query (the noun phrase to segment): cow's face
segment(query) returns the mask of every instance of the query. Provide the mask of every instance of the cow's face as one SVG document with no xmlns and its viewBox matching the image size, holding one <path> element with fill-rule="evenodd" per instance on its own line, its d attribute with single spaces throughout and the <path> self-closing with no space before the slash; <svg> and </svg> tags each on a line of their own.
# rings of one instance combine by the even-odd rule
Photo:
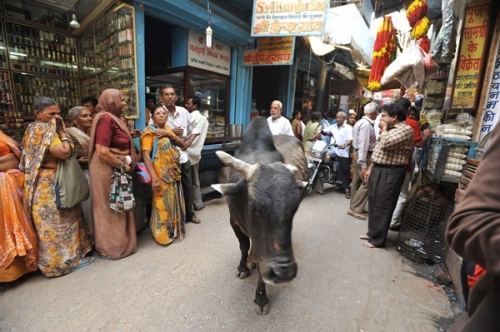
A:
<svg viewBox="0 0 500 332">
<path fill-rule="evenodd" d="M 291 236 L 293 219 L 301 200 L 301 193 L 294 174 L 282 163 L 277 162 L 269 165 L 258 165 L 252 177 L 248 182 L 248 213 L 250 222 L 245 226 L 252 241 L 251 258 L 258 263 L 259 271 L 264 281 L 268 283 L 277 283 L 291 280 L 296 276 L 297 266 L 293 253 Z"/>
<path fill-rule="evenodd" d="M 266 283 L 276 283 L 289 281 L 295 277 L 297 269 L 297 265 L 294 259 L 291 240 L 292 222 L 301 200 L 301 192 L 302 182 L 295 180 L 294 167 L 278 162 L 267 164 L 259 164 L 249 165 L 227 154 L 217 152 L 219 158 L 227 165 L 233 168 L 243 176 L 245 183 L 212 185 L 223 194 L 234 196 L 235 205 L 237 216 L 234 216 L 246 231 L 252 242 L 251 255 L 250 259 L 258 263 L 260 275 Z"/>
</svg>

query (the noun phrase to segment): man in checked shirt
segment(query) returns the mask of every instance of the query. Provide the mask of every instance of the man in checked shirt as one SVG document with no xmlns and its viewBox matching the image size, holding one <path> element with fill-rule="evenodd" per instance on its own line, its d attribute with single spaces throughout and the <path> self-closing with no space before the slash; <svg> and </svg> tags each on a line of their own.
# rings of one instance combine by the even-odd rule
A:
<svg viewBox="0 0 500 332">
<path fill-rule="evenodd" d="M 406 110 L 403 105 L 397 103 L 381 107 L 380 135 L 378 142 L 372 154 L 372 163 L 365 175 L 365 180 L 368 184 L 368 203 L 369 207 L 368 228 L 366 235 L 361 235 L 359 239 L 368 240 L 362 244 L 369 248 L 377 248 L 384 247 L 391 220 L 406 173 L 406 166 L 410 160 L 414 145 L 414 133 L 412 128 L 406 124 Z"/>
</svg>

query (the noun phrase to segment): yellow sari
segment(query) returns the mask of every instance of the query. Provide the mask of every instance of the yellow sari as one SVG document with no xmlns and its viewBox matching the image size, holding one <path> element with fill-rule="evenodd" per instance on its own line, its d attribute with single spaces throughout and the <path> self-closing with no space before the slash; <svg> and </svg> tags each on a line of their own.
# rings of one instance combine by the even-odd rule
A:
<svg viewBox="0 0 500 332">
<path fill-rule="evenodd" d="M 150 225 L 153 236 L 158 243 L 166 245 L 176 240 L 183 240 L 185 233 L 185 211 L 182 187 L 180 184 L 181 177 L 180 160 L 180 153 L 178 149 L 171 144 L 170 140 L 166 136 L 158 139 L 155 156 L 152 161 L 155 172 L 161 183 L 161 190 L 158 192 L 153 192 L 153 205 Z M 141 150 L 152 152 L 155 139 L 154 133 L 157 128 L 153 126 L 148 126 L 144 131 L 141 137 Z"/>
<path fill-rule="evenodd" d="M 31 123 L 26 130 L 23 142 L 23 152 L 21 157 L 20 168 L 26 175 L 24 190 L 28 208 L 34 223 L 38 239 L 38 267 L 45 276 L 50 277 L 60 276 L 69 273 L 79 265 L 80 261 L 91 249 L 90 241 L 84 229 L 82 212 L 79 205 L 69 209 L 58 209 L 56 205 L 55 190 L 56 169 L 41 168 L 44 159 L 49 153 L 50 146 L 62 144 L 56 132 L 55 118 L 48 123 L 39 122 Z"/>
</svg>

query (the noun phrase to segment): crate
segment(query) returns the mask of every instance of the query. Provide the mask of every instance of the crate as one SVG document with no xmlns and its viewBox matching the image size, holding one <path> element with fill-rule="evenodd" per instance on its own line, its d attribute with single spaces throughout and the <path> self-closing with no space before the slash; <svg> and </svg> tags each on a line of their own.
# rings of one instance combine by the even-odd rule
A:
<svg viewBox="0 0 500 332">
<path fill-rule="evenodd" d="M 434 138 L 433 137 L 427 158 L 427 164 L 426 175 L 436 183 L 445 182 L 454 183 L 458 183 L 465 167 L 465 160 L 464 163 L 464 167 L 454 170 L 456 173 L 455 175 L 445 174 L 446 161 L 452 151 L 458 151 L 466 153 L 468 159 L 472 159 L 474 157 L 477 146 L 477 142 L 452 139 Z"/>
</svg>

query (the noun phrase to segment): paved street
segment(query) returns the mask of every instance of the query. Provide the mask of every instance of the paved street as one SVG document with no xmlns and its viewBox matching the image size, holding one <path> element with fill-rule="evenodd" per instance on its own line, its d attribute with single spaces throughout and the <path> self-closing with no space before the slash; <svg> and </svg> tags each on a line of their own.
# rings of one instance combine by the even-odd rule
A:
<svg viewBox="0 0 500 332">
<path fill-rule="evenodd" d="M 187 235 L 184 241 L 165 247 L 156 244 L 148 230 L 140 234 L 137 254 L 118 261 L 97 259 L 93 264 L 66 276 L 48 279 L 37 273 L 24 279 L 19 285 L 6 288 L 0 286 L 0 331 L 288 331 L 362 331 L 366 332 L 407 331 L 444 331 L 455 314 L 446 295 L 440 286 L 416 275 L 413 264 L 407 261 L 392 247 L 396 233 L 391 233 L 387 249 L 369 249 L 362 246 L 358 236 L 366 232 L 366 222 L 355 219 L 347 215 L 348 200 L 340 193 L 326 191 L 323 196 L 313 193 L 304 199 L 295 217 L 293 233 L 293 242 L 295 257 L 299 267 L 296 279 L 290 283 L 267 288 L 272 310 L 267 316 L 259 316 L 254 313 L 253 301 L 257 280 L 256 270 L 246 281 L 234 277 L 239 259 L 238 243 L 229 224 L 228 209 L 223 199 L 213 200 L 197 214 L 202 220 L 201 225 L 187 224 Z"/>
</svg>

